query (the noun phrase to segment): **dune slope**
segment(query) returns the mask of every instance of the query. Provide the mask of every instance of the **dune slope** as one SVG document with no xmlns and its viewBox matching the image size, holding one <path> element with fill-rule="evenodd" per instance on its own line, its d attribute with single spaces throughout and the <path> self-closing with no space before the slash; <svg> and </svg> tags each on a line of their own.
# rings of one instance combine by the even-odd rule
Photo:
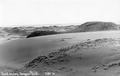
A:
<svg viewBox="0 0 120 76">
<path fill-rule="evenodd" d="M 119 49 L 120 47 L 120 35 L 119 37 L 120 31 L 102 31 L 98 32 L 93 32 L 79 33 L 75 33 L 63 34 L 47 36 L 37 37 L 27 39 L 13 40 L 0 45 L 0 60 L 1 60 L 0 64 L 6 66 L 14 67 L 15 69 L 15 65 L 19 69 L 14 72 L 23 72 L 36 71 L 40 74 L 42 74 L 39 76 L 45 76 L 43 75 L 47 72 L 51 72 L 56 75 L 53 75 L 54 76 L 118 76 L 120 75 L 119 71 L 119 67 L 120 61 L 119 63 L 120 53 Z M 51 76 L 53 76 L 52 75 L 48 75 Z"/>
</svg>

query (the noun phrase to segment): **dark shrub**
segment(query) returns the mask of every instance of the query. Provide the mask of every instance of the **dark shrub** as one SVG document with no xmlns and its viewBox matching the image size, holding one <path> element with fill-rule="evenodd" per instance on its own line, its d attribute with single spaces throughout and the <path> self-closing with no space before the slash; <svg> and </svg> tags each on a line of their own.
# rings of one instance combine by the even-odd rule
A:
<svg viewBox="0 0 120 76">
<path fill-rule="evenodd" d="M 54 31 L 35 31 L 33 32 L 27 36 L 27 38 L 39 36 L 50 35 L 54 34 L 58 34 L 58 32 Z"/>
</svg>

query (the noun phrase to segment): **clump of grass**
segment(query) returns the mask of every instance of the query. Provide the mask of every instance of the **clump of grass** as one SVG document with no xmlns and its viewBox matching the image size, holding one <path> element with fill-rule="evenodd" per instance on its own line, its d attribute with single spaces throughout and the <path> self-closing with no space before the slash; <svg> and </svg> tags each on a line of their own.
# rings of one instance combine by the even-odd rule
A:
<svg viewBox="0 0 120 76">
<path fill-rule="evenodd" d="M 32 60 L 32 61 L 25 65 L 26 68 L 33 67 L 34 67 L 41 63 L 45 65 L 50 65 L 60 63 L 58 64 L 62 63 L 69 62 L 69 59 L 66 57 L 70 56 L 65 53 L 68 49 L 66 48 L 60 48 L 62 49 L 58 49 L 57 51 L 49 53 L 48 55 L 44 56 L 39 56 L 36 58 Z"/>
<path fill-rule="evenodd" d="M 45 56 L 38 56 L 38 57 L 32 60 L 32 61 L 25 65 L 26 68 L 30 67 L 34 67 L 38 65 L 37 64 L 42 62 L 46 59 L 49 59 Z"/>
<path fill-rule="evenodd" d="M 120 66 L 120 62 L 110 62 L 112 63 L 105 64 L 97 65 L 91 68 L 92 71 L 95 72 L 96 72 L 101 69 L 105 70 L 109 70 L 111 68 L 115 67 L 119 67 Z"/>
</svg>

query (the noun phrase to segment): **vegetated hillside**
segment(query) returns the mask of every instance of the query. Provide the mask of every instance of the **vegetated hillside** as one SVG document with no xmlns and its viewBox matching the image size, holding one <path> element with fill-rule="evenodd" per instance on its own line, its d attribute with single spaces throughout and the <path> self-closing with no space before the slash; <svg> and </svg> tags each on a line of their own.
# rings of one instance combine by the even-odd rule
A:
<svg viewBox="0 0 120 76">
<path fill-rule="evenodd" d="M 13 34 L 14 35 L 26 36 L 27 35 L 27 31 L 26 30 L 21 28 L 22 27 L 3 27 L 2 30 L 3 31 L 9 34 L 9 35 Z"/>
<path fill-rule="evenodd" d="M 33 32 L 26 37 L 28 38 L 32 37 L 41 36 L 48 35 L 59 34 L 59 32 L 53 31 L 35 31 Z"/>
<path fill-rule="evenodd" d="M 60 64 L 64 62 L 69 62 L 68 58 L 73 58 L 69 56 L 72 56 L 77 57 L 81 59 L 82 57 L 80 56 L 83 56 L 81 52 L 80 51 L 84 49 L 95 48 L 108 46 L 116 44 L 115 42 L 118 41 L 111 38 L 104 38 L 102 39 L 90 40 L 90 39 L 85 41 L 85 42 L 78 43 L 71 46 L 66 47 L 55 50 L 57 51 L 51 52 L 46 56 L 39 56 L 36 58 L 32 60 L 32 61 L 25 65 L 25 69 L 26 68 L 34 67 L 40 64 L 41 63 L 44 65 L 51 65 Z"/>
<path fill-rule="evenodd" d="M 55 50 L 57 51 L 50 52 L 46 55 L 39 56 L 35 58 L 26 64 L 23 68 L 16 70 L 18 72 L 27 72 L 32 70 L 37 72 L 42 76 L 118 76 L 119 72 L 120 65 L 119 56 L 120 58 L 120 53 L 118 48 L 120 48 L 120 43 L 117 43 L 120 41 L 119 39 L 105 38 L 101 38 L 103 39 L 98 39 L 92 40 L 90 39 L 83 42 L 78 43 L 71 46 L 66 47 L 58 49 Z M 54 73 L 56 75 L 45 75 L 46 72 L 50 73 Z"/>
<path fill-rule="evenodd" d="M 42 26 L 36 27 L 32 26 L 28 26 L 14 27 L 0 27 L 0 38 L 5 38 L 3 39 L 7 38 L 8 39 L 9 37 L 9 40 L 14 39 L 19 37 L 24 38 L 25 38 L 30 35 L 33 34 L 37 35 L 38 36 L 37 34 L 41 35 L 39 36 L 43 35 L 49 35 L 51 33 L 55 33 L 53 34 L 58 33 L 65 33 L 66 31 L 74 29 L 76 26 L 72 25 L 66 26 L 56 26 L 52 25 L 54 26 L 46 26 L 40 27 Z M 42 34 L 39 34 L 39 32 L 42 32 Z M 49 33 L 49 34 L 46 33 L 50 32 Z M 43 33 L 44 31 L 44 34 Z"/>
<path fill-rule="evenodd" d="M 73 30 L 69 31 L 72 32 L 84 32 L 95 31 L 99 31 L 112 30 L 119 30 L 119 26 L 117 24 L 110 22 L 87 22 L 83 24 L 78 26 L 78 27 Z"/>
</svg>

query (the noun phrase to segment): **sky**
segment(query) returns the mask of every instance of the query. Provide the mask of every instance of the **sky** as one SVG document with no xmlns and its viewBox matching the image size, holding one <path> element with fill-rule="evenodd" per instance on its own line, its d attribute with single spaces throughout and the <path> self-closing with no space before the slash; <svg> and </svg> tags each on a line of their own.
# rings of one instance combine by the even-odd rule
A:
<svg viewBox="0 0 120 76">
<path fill-rule="evenodd" d="M 45 24 L 70 24 L 83 23 L 89 21 L 101 21 L 110 22 L 114 22 L 118 24 L 120 24 L 120 0 L 0 0 L 0 26 L 5 26 L 22 25 L 28 25 Z"/>
</svg>

